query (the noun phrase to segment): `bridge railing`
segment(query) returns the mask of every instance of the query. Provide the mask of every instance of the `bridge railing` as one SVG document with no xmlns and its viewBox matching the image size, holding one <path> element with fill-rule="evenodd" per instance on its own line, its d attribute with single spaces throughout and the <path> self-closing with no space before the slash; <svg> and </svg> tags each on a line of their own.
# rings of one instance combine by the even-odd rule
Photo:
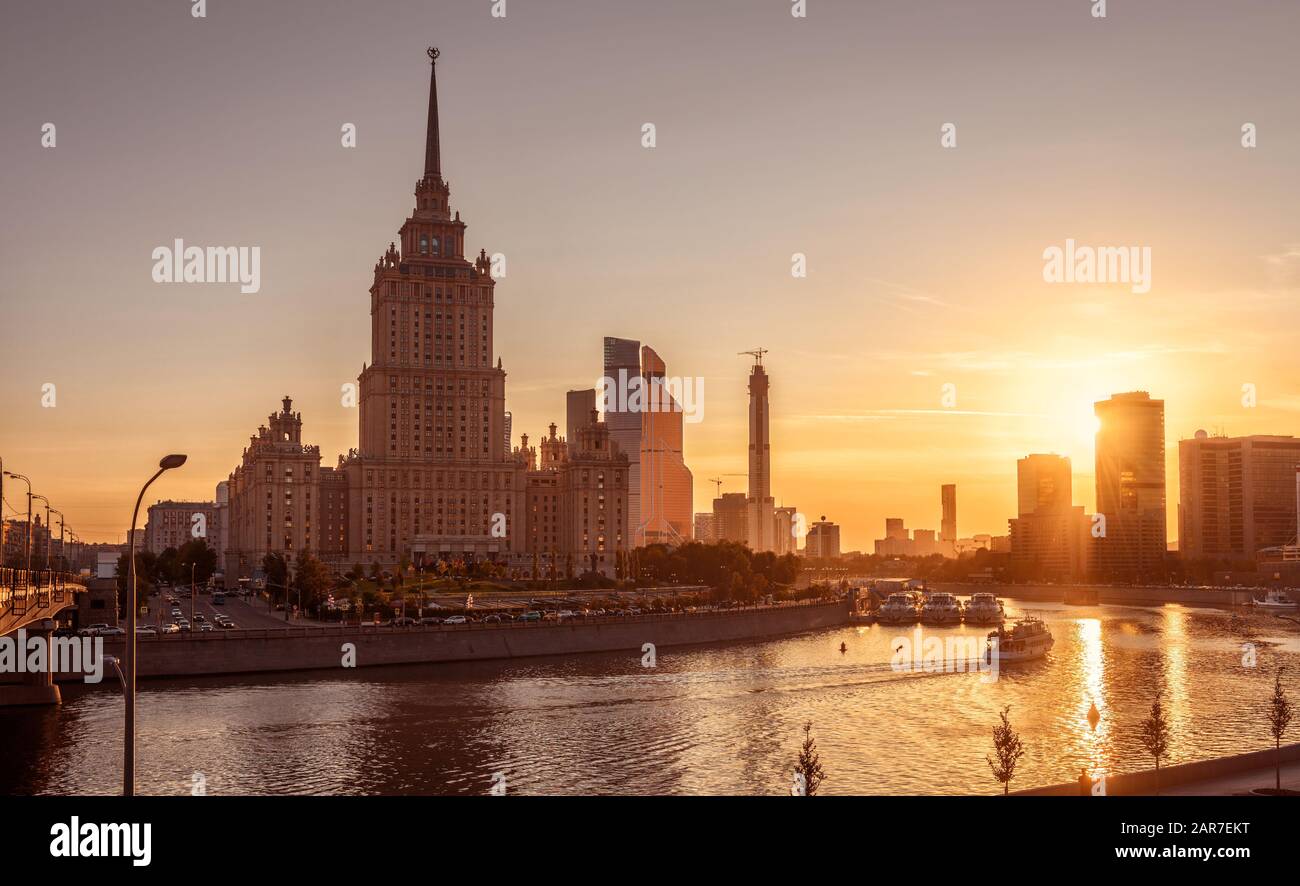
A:
<svg viewBox="0 0 1300 886">
<path fill-rule="evenodd" d="M 52 603 L 61 603 L 67 601 L 70 588 L 81 588 L 80 577 L 72 573 L 49 570 L 30 570 L 3 568 L 0 572 L 0 615 L 13 613 L 19 615 L 25 614 L 29 608 L 46 608 Z"/>
</svg>

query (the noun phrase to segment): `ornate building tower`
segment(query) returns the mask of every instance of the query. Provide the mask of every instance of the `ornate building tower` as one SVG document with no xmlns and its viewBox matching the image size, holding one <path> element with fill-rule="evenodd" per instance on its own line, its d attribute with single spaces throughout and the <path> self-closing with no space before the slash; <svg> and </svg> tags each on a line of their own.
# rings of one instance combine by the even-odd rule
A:
<svg viewBox="0 0 1300 886">
<path fill-rule="evenodd" d="M 396 563 L 404 559 L 435 559 L 441 554 L 497 558 L 510 552 L 523 492 L 523 470 L 505 448 L 505 371 L 493 359 L 494 282 L 485 249 L 472 264 L 464 258 L 465 224 L 450 210 L 449 187 L 441 172 L 436 73 L 437 49 L 428 49 L 431 64 L 424 172 L 415 187 L 416 208 L 400 228 L 400 245 L 392 244 L 376 264 L 370 294 L 373 361 L 359 375 L 360 449 L 343 463 L 349 479 L 350 549 L 366 562 Z M 505 514 L 507 535 L 493 534 L 494 514 Z"/>
</svg>

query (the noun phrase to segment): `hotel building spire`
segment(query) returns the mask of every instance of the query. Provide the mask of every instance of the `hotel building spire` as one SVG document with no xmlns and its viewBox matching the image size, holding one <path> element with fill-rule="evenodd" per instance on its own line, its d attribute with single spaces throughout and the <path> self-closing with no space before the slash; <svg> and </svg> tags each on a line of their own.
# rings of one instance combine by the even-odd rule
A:
<svg viewBox="0 0 1300 886">
<path fill-rule="evenodd" d="M 436 47 L 429 47 L 427 51 L 431 64 L 424 173 L 426 179 L 441 179 L 439 120 L 437 97 L 436 70 L 436 62 L 441 53 Z"/>
</svg>

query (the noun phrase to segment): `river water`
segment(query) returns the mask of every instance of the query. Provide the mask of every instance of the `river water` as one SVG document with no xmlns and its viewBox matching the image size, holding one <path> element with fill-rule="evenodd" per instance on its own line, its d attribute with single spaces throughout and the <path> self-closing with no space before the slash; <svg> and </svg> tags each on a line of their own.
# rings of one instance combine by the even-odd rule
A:
<svg viewBox="0 0 1300 886">
<path fill-rule="evenodd" d="M 915 637 L 910 627 L 846 627 L 764 641 L 658 650 L 655 668 L 643 667 L 640 652 L 451 665 L 423 665 L 308 674 L 143 681 L 139 701 L 137 791 L 147 794 L 189 794 L 198 783 L 210 794 L 487 794 L 496 783 L 512 794 L 788 794 L 804 723 L 810 721 L 827 776 L 825 794 L 967 794 L 999 791 L 985 761 L 1000 708 L 1007 704 L 1026 749 L 1012 789 L 1076 779 L 1081 765 L 1095 773 L 1150 768 L 1136 735 L 1155 693 L 1160 689 L 1174 730 L 1170 763 L 1271 747 L 1264 714 L 1278 666 L 1293 697 L 1300 702 L 1300 627 L 1267 615 L 1247 615 L 1235 624 L 1227 611 L 1182 607 L 1076 607 L 1007 600 L 1008 615 L 1028 612 L 1046 619 L 1057 643 L 1045 660 L 1002 667 L 995 681 L 980 673 L 900 671 L 890 665 L 894 650 Z M 0 710 L 0 793 L 99 794 L 120 791 L 122 707 L 121 695 L 107 684 L 92 688 L 65 685 L 62 707 Z M 987 628 L 925 628 L 925 635 L 979 638 Z M 1086 717 L 1093 702 L 1102 716 L 1094 730 Z"/>
</svg>

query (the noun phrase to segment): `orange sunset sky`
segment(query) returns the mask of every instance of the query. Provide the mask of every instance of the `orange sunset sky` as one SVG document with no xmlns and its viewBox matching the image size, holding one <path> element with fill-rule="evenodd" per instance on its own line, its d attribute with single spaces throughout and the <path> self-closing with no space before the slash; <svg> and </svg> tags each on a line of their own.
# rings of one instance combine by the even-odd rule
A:
<svg viewBox="0 0 1300 886">
<path fill-rule="evenodd" d="M 1300 120 L 1294 96 L 1295 3 L 1113 2 L 1107 20 L 1092 20 L 1086 3 L 814 3 L 801 21 L 781 2 L 512 4 L 504 22 L 470 3 L 229 3 L 196 22 L 185 4 L 41 4 L 8 13 L 1 40 L 0 454 L 7 469 L 27 474 L 86 541 L 121 541 L 138 488 L 165 452 L 187 452 L 189 463 L 152 487 L 149 498 L 211 498 L 255 429 L 288 393 L 328 465 L 357 442 L 357 411 L 340 406 L 340 390 L 370 358 L 368 296 L 372 266 L 410 210 L 422 159 L 428 69 L 424 46 L 438 44 L 443 168 L 467 230 L 467 252 L 504 253 L 508 275 L 498 282 L 493 350 L 503 358 L 516 437 L 564 420 L 564 391 L 596 384 L 605 334 L 651 344 L 674 374 L 704 378 L 704 422 L 686 426 L 697 511 L 710 509 L 714 477 L 746 471 L 746 350 L 762 345 L 772 382 L 772 490 L 779 502 L 842 524 L 842 548 L 870 550 L 888 515 L 937 530 L 941 483 L 958 484 L 958 534 L 1003 533 L 1015 506 L 1015 459 L 1040 451 L 1074 458 L 1074 503 L 1093 508 L 1093 400 L 1140 389 L 1166 401 L 1169 538 L 1177 538 L 1177 441 L 1200 428 L 1228 434 L 1300 432 L 1300 381 L 1295 353 L 1300 285 Z M 261 292 L 242 295 L 236 285 L 157 285 L 150 278 L 152 248 L 173 242 L 261 246 Z M 1042 251 L 1065 242 L 1152 248 L 1152 288 L 1044 283 Z M 21 484 L 5 484 L 6 516 L 24 506 Z M 807 254 L 808 278 L 790 276 L 794 252 Z M 340 146 L 340 126 L 357 125 L 357 148 Z M 55 149 L 39 144 L 44 122 L 58 125 Z M 940 147 L 940 127 L 956 124 L 957 147 Z M 1258 148 L 1241 147 L 1244 123 L 1257 126 Z M 643 123 L 656 124 L 657 147 L 641 147 Z M 56 384 L 57 406 L 41 406 L 44 383 Z M 956 407 L 942 407 L 942 385 L 956 385 Z M 1242 406 L 1242 385 L 1256 385 L 1256 406 Z M 744 491 L 744 476 L 725 476 L 724 491 Z"/>
</svg>

